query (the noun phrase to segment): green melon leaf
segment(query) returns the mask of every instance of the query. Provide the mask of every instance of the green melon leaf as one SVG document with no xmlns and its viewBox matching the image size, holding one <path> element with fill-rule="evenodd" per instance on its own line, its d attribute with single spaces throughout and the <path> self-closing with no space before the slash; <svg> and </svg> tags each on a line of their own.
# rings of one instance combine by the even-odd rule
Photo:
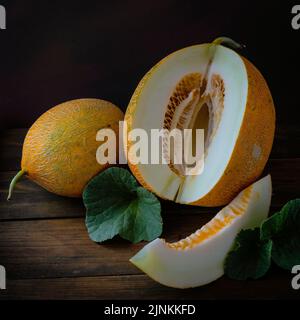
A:
<svg viewBox="0 0 300 320">
<path fill-rule="evenodd" d="M 112 238 L 118 234 L 123 238 L 135 243 L 143 240 L 150 241 L 161 235 L 162 229 L 161 206 L 157 198 L 150 192 L 139 186 L 134 177 L 130 174 L 128 170 L 116 167 L 112 167 L 99 174 L 90 181 L 83 192 L 83 199 L 86 209 L 86 225 L 90 238 L 96 242 L 101 242 Z"/>
<path fill-rule="evenodd" d="M 239 280 L 245 280 L 250 278 L 257 279 L 265 275 L 268 270 L 270 266 L 271 262 L 272 241 L 268 240 L 262 241 L 260 238 L 260 231 L 259 227 L 254 229 L 242 230 L 236 237 L 233 249 L 229 253 L 226 258 L 224 267 L 225 269 L 225 273 L 229 278 Z"/>
<path fill-rule="evenodd" d="M 269 218 L 262 224 L 261 231 L 261 237 L 263 240 L 272 239 L 273 243 L 272 256 L 273 261 L 279 266 L 290 271 L 294 265 L 300 265 L 300 199 L 296 199 L 290 201 L 278 212 Z"/>
</svg>

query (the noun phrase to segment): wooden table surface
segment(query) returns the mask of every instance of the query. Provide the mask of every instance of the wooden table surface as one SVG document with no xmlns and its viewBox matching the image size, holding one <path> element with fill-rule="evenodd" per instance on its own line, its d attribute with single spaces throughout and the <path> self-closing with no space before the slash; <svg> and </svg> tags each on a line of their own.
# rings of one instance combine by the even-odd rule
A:
<svg viewBox="0 0 300 320">
<path fill-rule="evenodd" d="M 208 285 L 198 288 L 183 290 L 165 287 L 153 281 L 131 264 L 128 259 L 144 246 L 145 242 L 134 245 L 117 237 L 100 245 L 89 240 L 84 221 L 85 210 L 81 200 L 64 198 L 49 193 L 25 178 L 19 183 L 10 202 L 6 202 L 8 183 L 19 169 L 22 144 L 27 129 L 14 129 L 2 132 L 0 140 L 0 265 L 5 266 L 7 274 L 7 290 L 0 290 L 0 299 L 151 299 L 239 299 L 300 298 L 300 292 L 291 288 L 291 274 L 278 268 L 274 265 L 263 279 L 252 281 L 234 281 L 224 277 Z M 298 126 L 278 126 L 273 150 L 265 171 L 271 173 L 273 182 L 273 192 L 271 213 L 275 212 L 289 200 L 300 196 L 300 131 Z M 217 212 L 218 208 L 191 207 L 162 201 L 162 211 L 164 223 L 163 237 L 174 242 L 194 231 L 206 222 Z"/>
</svg>

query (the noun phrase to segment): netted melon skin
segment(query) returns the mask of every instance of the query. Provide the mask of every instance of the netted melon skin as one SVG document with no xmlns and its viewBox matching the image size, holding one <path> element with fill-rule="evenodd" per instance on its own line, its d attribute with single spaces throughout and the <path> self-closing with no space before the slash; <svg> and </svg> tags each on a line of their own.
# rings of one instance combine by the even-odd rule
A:
<svg viewBox="0 0 300 320">
<path fill-rule="evenodd" d="M 103 100 L 95 99 L 79 99 L 63 103 L 52 108 L 42 115 L 38 119 L 29 130 L 26 136 L 23 147 L 21 167 L 29 178 L 47 190 L 54 193 L 62 196 L 75 197 L 81 197 L 84 188 L 88 181 L 98 173 L 105 169 L 108 165 L 100 165 L 96 159 L 96 151 L 100 144 L 96 139 L 97 131 L 103 128 L 110 128 L 114 130 L 118 139 L 118 129 L 119 121 L 122 121 L 124 116 L 122 111 L 117 107 L 111 103 Z"/>
</svg>

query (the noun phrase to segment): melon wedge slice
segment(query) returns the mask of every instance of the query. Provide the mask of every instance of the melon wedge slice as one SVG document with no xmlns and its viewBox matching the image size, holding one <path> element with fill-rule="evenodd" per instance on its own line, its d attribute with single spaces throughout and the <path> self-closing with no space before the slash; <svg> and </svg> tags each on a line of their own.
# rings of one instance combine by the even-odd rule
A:
<svg viewBox="0 0 300 320">
<path fill-rule="evenodd" d="M 153 279 L 162 284 L 170 287 L 181 288 L 197 287 L 211 282 L 222 276 L 224 272 L 224 261 L 233 244 L 235 237 L 241 229 L 253 228 L 259 226 L 268 215 L 270 205 L 272 189 L 270 174 L 244 190 L 228 205 L 221 210 L 213 219 L 197 231 L 186 238 L 174 243 L 169 243 L 162 239 L 156 239 L 148 244 L 133 257 L 129 260 L 135 265 L 147 274 Z"/>
<path fill-rule="evenodd" d="M 205 147 L 204 170 L 196 175 L 185 175 L 182 167 L 164 163 L 154 164 L 132 163 L 129 158 L 129 166 L 134 175 L 144 187 L 162 198 L 175 201 L 181 203 L 205 206 L 219 206 L 228 204 L 235 196 L 247 186 L 254 182 L 261 174 L 271 151 L 274 136 L 275 124 L 275 112 L 272 97 L 266 82 L 261 74 L 252 63 L 234 51 L 221 45 L 211 44 L 203 44 L 185 48 L 171 54 L 158 63 L 144 76 L 134 93 L 127 109 L 125 117 L 127 124 L 128 131 L 139 128 L 144 129 L 150 138 L 151 129 L 204 129 Z M 134 142 L 128 139 L 127 144 L 128 154 Z"/>
</svg>

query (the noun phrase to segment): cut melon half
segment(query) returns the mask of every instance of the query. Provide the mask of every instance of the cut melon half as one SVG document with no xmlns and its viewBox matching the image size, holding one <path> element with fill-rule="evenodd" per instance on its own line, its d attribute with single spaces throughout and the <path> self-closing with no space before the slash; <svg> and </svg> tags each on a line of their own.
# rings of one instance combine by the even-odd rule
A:
<svg viewBox="0 0 300 320">
<path fill-rule="evenodd" d="M 235 237 L 241 229 L 245 229 L 257 227 L 268 215 L 270 205 L 272 189 L 270 174 L 244 190 L 228 205 L 221 210 L 213 219 L 197 231 L 186 238 L 174 243 L 169 243 L 162 239 L 156 239 L 148 244 L 133 257 L 129 260 L 136 266 L 147 274 L 153 279 L 162 284 L 170 287 L 181 288 L 186 288 L 204 285 L 217 279 L 223 275 L 224 271 L 224 262 L 227 254 L 233 245 Z"/>
<path fill-rule="evenodd" d="M 260 72 L 247 60 L 231 49 L 217 44 L 203 44 L 185 48 L 174 53 L 165 58 L 152 68 L 143 78 L 136 89 L 130 102 L 125 116 L 128 131 L 138 128 L 143 129 L 151 136 L 151 129 L 204 129 L 205 146 L 204 161 L 204 170 L 197 175 L 186 175 L 184 165 L 174 165 L 173 163 L 147 164 L 129 162 L 130 169 L 143 186 L 162 198 L 172 200 L 181 203 L 208 206 L 218 206 L 227 204 L 242 190 L 256 180 L 261 174 L 270 153 L 273 141 L 275 126 L 275 112 L 272 98 L 266 82 Z M 128 139 L 126 146 L 129 153 L 131 146 L 135 143 Z"/>
</svg>

